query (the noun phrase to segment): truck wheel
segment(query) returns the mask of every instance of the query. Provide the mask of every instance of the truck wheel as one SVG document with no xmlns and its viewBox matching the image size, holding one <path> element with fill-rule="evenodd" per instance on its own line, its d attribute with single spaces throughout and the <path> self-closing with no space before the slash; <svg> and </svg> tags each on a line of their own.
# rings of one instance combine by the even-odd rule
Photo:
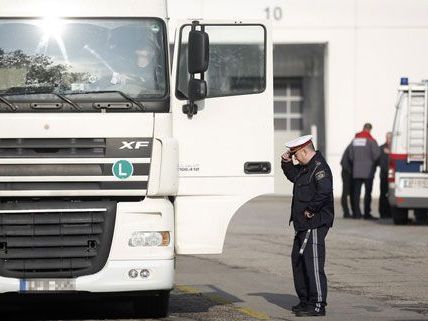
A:
<svg viewBox="0 0 428 321">
<path fill-rule="evenodd" d="M 428 220 L 427 209 L 421 208 L 417 209 L 415 209 L 414 212 L 415 220 L 416 224 L 420 225 L 424 225 L 428 224 Z"/>
<path fill-rule="evenodd" d="M 391 207 L 391 212 L 394 224 L 399 225 L 406 225 L 408 222 L 408 209 L 405 208 Z"/>
<path fill-rule="evenodd" d="M 154 318 L 163 318 L 168 316 L 169 303 L 170 291 L 168 290 L 164 290 L 155 295 L 147 296 L 141 295 L 143 296 L 137 296 L 133 298 L 134 311 L 138 316 L 142 316 Z"/>
</svg>

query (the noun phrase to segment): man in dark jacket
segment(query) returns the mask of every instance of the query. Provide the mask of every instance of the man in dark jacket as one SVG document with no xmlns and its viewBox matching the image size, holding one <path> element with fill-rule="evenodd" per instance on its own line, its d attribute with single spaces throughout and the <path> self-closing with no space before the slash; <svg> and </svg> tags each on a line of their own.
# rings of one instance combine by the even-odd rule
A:
<svg viewBox="0 0 428 321">
<path fill-rule="evenodd" d="M 325 316 L 325 311 L 327 292 L 327 279 L 324 271 L 325 255 L 325 237 L 333 223 L 334 213 L 331 170 L 320 152 L 314 150 L 310 134 L 285 144 L 290 150 L 282 155 L 282 169 L 287 178 L 294 184 L 292 206 L 290 219 L 293 223 L 296 232 L 291 255 L 295 288 L 300 301 L 292 310 L 299 316 Z M 298 165 L 293 165 L 292 156 L 298 161 Z"/>
<path fill-rule="evenodd" d="M 349 208 L 353 209 L 352 202 L 352 164 L 349 158 L 349 151 L 351 147 L 350 143 L 345 150 L 342 156 L 340 164 L 342 168 L 341 174 L 342 180 L 342 190 L 341 203 L 343 211 L 343 217 L 348 218 L 352 217 Z M 348 199 L 351 206 L 348 206 Z"/>
<path fill-rule="evenodd" d="M 349 157 L 353 165 L 352 171 L 353 177 L 353 202 L 352 200 L 354 218 L 362 218 L 361 210 L 359 205 L 362 185 L 364 184 L 365 189 L 364 204 L 364 219 L 375 219 L 371 214 L 371 195 L 373 184 L 374 175 L 376 168 L 376 163 L 380 155 L 380 149 L 375 139 L 371 135 L 372 125 L 368 123 L 364 124 L 363 131 L 356 134 L 351 144 L 352 145 L 349 151 Z"/>
<path fill-rule="evenodd" d="M 381 152 L 379 160 L 380 174 L 380 188 L 379 209 L 379 213 L 381 218 L 387 218 L 391 217 L 391 212 L 390 205 L 388 199 L 388 160 L 391 149 L 392 137 L 392 133 L 388 132 L 386 135 L 386 142 L 379 147 Z"/>
</svg>

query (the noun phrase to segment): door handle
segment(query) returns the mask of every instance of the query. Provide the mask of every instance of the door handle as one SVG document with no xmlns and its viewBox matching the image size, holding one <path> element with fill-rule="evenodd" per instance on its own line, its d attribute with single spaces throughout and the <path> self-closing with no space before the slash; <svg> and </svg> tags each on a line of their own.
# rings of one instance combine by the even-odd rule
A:
<svg viewBox="0 0 428 321">
<path fill-rule="evenodd" d="M 269 162 L 246 162 L 244 165 L 244 172 L 247 174 L 267 174 L 271 172 L 271 163 Z"/>
</svg>

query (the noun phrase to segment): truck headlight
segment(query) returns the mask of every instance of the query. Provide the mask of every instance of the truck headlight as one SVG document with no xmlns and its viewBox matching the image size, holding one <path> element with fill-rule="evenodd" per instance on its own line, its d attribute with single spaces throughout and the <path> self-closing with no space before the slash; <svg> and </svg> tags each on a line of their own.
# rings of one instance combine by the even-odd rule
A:
<svg viewBox="0 0 428 321">
<path fill-rule="evenodd" d="M 132 233 L 131 237 L 129 240 L 128 245 L 131 247 L 139 247 L 143 246 L 147 247 L 168 246 L 170 242 L 170 236 L 169 232 L 163 231 L 165 232 L 149 232 L 137 231 Z"/>
</svg>

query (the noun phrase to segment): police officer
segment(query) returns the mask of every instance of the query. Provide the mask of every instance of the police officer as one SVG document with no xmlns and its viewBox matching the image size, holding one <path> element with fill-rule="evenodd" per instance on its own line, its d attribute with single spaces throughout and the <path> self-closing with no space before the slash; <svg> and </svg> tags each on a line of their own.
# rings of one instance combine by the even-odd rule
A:
<svg viewBox="0 0 428 321">
<path fill-rule="evenodd" d="M 292 310 L 299 316 L 325 316 L 327 289 L 327 279 L 324 271 L 325 255 L 325 238 L 329 229 L 333 225 L 334 213 L 332 186 L 332 173 L 327 163 L 319 151 L 315 151 L 312 142 L 312 135 L 306 135 L 291 141 L 285 145 L 290 149 L 282 155 L 282 168 L 285 175 L 294 185 L 291 215 L 289 224 L 293 221 L 295 235 L 291 257 L 295 289 L 300 301 L 298 305 L 293 306 Z M 292 157 L 299 163 L 294 166 Z"/>
</svg>

